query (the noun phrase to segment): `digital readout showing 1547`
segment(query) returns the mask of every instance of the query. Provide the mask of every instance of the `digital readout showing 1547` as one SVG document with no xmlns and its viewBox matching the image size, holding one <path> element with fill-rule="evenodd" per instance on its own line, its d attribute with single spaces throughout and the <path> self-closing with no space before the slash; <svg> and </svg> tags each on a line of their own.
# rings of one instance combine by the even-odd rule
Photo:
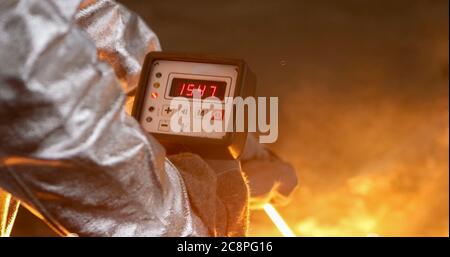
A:
<svg viewBox="0 0 450 257">
<path fill-rule="evenodd" d="M 203 80 L 193 79 L 177 78 L 173 78 L 170 89 L 169 96 L 176 97 L 180 97 L 193 98 L 193 93 L 197 90 L 200 94 L 202 99 L 210 97 L 216 97 L 223 101 L 226 89 L 226 81 L 217 81 Z"/>
</svg>

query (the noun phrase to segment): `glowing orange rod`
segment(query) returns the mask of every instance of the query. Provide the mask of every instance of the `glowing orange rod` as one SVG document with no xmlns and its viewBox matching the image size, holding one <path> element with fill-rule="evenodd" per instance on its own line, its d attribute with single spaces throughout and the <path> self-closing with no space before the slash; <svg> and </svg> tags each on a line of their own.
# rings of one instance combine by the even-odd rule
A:
<svg viewBox="0 0 450 257">
<path fill-rule="evenodd" d="M 284 237 L 297 237 L 294 233 L 289 227 L 275 208 L 270 204 L 264 204 L 264 209 L 266 213 L 279 230 Z"/>
</svg>

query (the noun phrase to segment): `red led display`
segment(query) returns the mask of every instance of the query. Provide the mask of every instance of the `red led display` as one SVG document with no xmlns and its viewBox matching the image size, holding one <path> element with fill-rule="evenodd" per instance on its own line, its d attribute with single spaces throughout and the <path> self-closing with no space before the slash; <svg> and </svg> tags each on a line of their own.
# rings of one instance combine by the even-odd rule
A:
<svg viewBox="0 0 450 257">
<path fill-rule="evenodd" d="M 194 92 L 197 91 L 200 93 L 202 99 L 209 97 L 216 97 L 222 100 L 224 99 L 226 88 L 226 81 L 216 81 L 202 80 L 179 78 L 173 78 L 171 86 L 169 96 L 176 97 L 180 97 L 178 96 L 189 98 L 193 98 Z"/>
</svg>

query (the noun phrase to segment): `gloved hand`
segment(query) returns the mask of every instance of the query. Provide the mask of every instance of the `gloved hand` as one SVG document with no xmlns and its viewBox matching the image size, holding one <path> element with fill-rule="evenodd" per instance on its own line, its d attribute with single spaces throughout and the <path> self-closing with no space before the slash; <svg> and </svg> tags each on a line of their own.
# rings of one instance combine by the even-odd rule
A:
<svg viewBox="0 0 450 257">
<path fill-rule="evenodd" d="M 241 159 L 242 170 L 247 177 L 250 193 L 250 208 L 255 209 L 261 209 L 266 203 L 270 203 L 278 205 L 284 205 L 288 203 L 291 195 L 297 186 L 298 181 L 295 169 L 290 164 L 283 161 L 277 156 L 260 144 L 253 135 L 249 135 L 243 155 Z"/>
<path fill-rule="evenodd" d="M 239 162 L 234 160 L 207 160 L 191 153 L 181 153 L 168 156 L 170 161 L 177 167 L 183 179 L 190 198 L 190 205 L 203 222 L 209 228 L 211 236 L 245 236 L 247 232 L 248 218 L 248 190 L 241 172 Z"/>
<path fill-rule="evenodd" d="M 292 193 L 297 186 L 297 177 L 294 169 L 291 165 L 276 158 L 272 159 L 264 160 L 252 160 L 242 164 L 242 169 L 247 177 L 250 193 L 250 208 L 255 209 L 262 208 L 265 203 L 272 203 L 278 205 L 284 205 L 288 203 Z"/>
</svg>

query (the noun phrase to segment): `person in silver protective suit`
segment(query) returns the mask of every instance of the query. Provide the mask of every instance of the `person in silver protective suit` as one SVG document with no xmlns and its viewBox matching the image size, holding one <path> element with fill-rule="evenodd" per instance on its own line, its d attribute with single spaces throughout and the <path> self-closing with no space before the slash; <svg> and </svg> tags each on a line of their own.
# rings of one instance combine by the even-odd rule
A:
<svg viewBox="0 0 450 257">
<path fill-rule="evenodd" d="M 274 200 L 272 196 L 288 196 L 296 186 L 297 180 L 292 167 L 275 157 L 250 137 L 242 161 L 242 175 L 240 163 L 202 160 L 198 155 L 186 153 L 166 157 L 163 147 L 152 137 L 143 132 L 136 121 L 125 112 L 124 103 L 128 95 L 131 103 L 145 53 L 161 49 L 157 37 L 138 16 L 113 1 L 5 0 L 0 2 L 0 186 L 0 214 L 3 218 L 0 224 L 0 234 L 9 235 L 19 202 L 44 221 L 60 235 L 99 236 L 245 236 L 247 228 L 249 201 Z"/>
</svg>

